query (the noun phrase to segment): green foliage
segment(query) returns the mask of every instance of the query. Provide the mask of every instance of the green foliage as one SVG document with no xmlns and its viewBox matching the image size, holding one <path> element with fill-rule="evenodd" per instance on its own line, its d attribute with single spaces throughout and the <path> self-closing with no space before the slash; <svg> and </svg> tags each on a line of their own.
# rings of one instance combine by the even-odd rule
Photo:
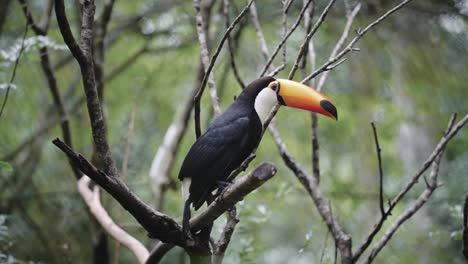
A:
<svg viewBox="0 0 468 264">
<path fill-rule="evenodd" d="M 10 163 L 4 161 L 0 161 L 0 170 L 3 170 L 7 172 L 12 172 L 13 170 L 13 168 Z"/>
</svg>

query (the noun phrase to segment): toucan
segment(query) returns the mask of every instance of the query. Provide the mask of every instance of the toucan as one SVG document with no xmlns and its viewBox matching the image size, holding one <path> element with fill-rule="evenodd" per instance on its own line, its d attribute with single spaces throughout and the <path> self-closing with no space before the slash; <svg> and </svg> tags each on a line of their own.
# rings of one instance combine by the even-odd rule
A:
<svg viewBox="0 0 468 264">
<path fill-rule="evenodd" d="M 294 81 L 283 79 L 277 79 L 267 76 L 255 80 L 246 87 L 229 107 L 210 124 L 205 133 L 198 138 L 190 149 L 182 164 L 178 177 L 182 182 L 183 197 L 185 201 L 182 226 L 184 234 L 190 235 L 190 205 L 193 205 L 194 209 L 198 210 L 204 202 L 210 203 L 213 193 L 216 189 L 220 190 L 225 186 L 227 178 L 233 170 L 239 167 L 244 160 L 258 147 L 263 133 L 264 125 L 272 109 L 278 104 L 322 114 L 331 118 L 337 120 L 337 111 L 333 103 L 326 96 L 312 88 Z"/>
</svg>

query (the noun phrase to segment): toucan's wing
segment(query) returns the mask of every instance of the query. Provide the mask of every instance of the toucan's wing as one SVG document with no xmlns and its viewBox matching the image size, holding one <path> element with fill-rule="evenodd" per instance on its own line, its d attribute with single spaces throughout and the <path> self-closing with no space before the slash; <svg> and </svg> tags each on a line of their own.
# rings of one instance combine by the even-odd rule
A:
<svg viewBox="0 0 468 264">
<path fill-rule="evenodd" d="M 192 179 L 190 190 L 190 197 L 196 209 L 205 201 L 207 195 L 215 189 L 216 183 L 219 179 L 225 179 L 231 171 L 229 171 L 246 157 L 242 157 L 245 150 L 251 142 L 252 133 L 251 132 L 251 121 L 249 117 L 245 116 L 222 122 L 215 122 L 194 144 L 187 155 L 184 161 L 179 176 L 179 180 L 187 177 Z"/>
</svg>

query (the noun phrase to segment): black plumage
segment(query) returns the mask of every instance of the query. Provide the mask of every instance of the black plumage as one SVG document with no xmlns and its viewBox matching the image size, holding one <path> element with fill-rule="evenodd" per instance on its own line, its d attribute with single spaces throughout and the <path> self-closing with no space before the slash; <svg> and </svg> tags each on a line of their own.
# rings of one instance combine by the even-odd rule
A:
<svg viewBox="0 0 468 264">
<path fill-rule="evenodd" d="M 190 203 L 196 210 L 209 198 L 211 194 L 218 186 L 218 182 L 225 181 L 232 171 L 241 165 L 241 164 L 258 145 L 261 139 L 263 126 L 255 110 L 255 99 L 260 91 L 275 79 L 271 77 L 264 77 L 254 81 L 246 87 L 231 106 L 211 123 L 205 133 L 198 138 L 188 153 L 184 161 L 179 174 L 179 179 L 191 178 L 191 184 L 189 189 L 190 195 L 185 205 L 184 214 L 184 226 L 186 229 L 190 216 Z"/>
</svg>

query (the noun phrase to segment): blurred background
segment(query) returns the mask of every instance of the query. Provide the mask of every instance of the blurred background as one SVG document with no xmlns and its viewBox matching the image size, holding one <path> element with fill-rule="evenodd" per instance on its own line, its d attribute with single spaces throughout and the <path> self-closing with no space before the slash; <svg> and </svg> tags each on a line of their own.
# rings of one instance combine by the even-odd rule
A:
<svg viewBox="0 0 468 264">
<path fill-rule="evenodd" d="M 320 142 L 321 189 L 331 200 L 333 210 L 341 224 L 352 237 L 355 246 L 360 244 L 379 217 L 377 160 L 370 122 L 376 121 L 383 158 L 385 197 L 393 198 L 432 151 L 443 133 L 452 112 L 467 114 L 468 107 L 468 0 L 415 0 L 376 27 L 357 44 L 361 51 L 348 54 L 348 60 L 330 73 L 322 91 L 338 106 L 339 122 L 319 116 Z M 76 180 L 64 155 L 50 143 L 53 138 L 62 136 L 58 119 L 39 60 L 39 47 L 47 46 L 69 117 L 74 148 L 88 158 L 94 153 L 87 110 L 82 100 L 83 92 L 79 68 L 64 44 L 53 11 L 48 37 L 38 37 L 29 29 L 25 42 L 25 46 L 0 124 L 0 160 L 12 165 L 0 170 L 0 262 L 21 263 L 28 261 L 46 263 L 90 263 L 105 251 L 112 263 L 135 263 L 136 259 L 128 250 L 105 236 L 90 214 L 77 191 Z M 193 115 L 189 122 L 169 175 L 171 180 L 165 184 L 162 198 L 149 174 L 152 161 L 173 119 L 183 108 L 199 78 L 199 45 L 196 36 L 192 1 L 139 1 L 116 1 L 105 42 L 105 107 L 110 145 L 126 182 L 143 200 L 180 221 L 182 205 L 177 176 L 182 160 L 195 139 Z M 278 168 L 278 174 L 237 206 L 240 221 L 226 254 L 225 263 L 333 263 L 335 252 L 333 240 L 309 196 L 280 158 L 270 134 L 266 134 L 250 167 L 263 161 L 272 161 Z M 443 184 L 420 211 L 404 225 L 376 259 L 376 263 L 463 263 L 461 240 L 463 199 L 468 193 L 468 132 L 465 128 L 450 142 L 442 163 L 440 178 Z M 0 99 L 4 99 L 21 43 L 26 21 L 18 1 L 0 0 Z M 282 108 L 277 116 L 277 126 L 291 153 L 310 173 L 311 169 L 311 115 L 306 112 Z M 247 14 L 233 34 L 235 57 L 240 75 L 246 84 L 256 78 L 265 64 L 254 26 Z M 314 38 L 317 65 L 325 63 L 346 22 L 344 1 L 338 0 Z M 257 1 L 258 15 L 270 53 L 282 37 L 281 1 Z M 242 91 L 231 70 L 229 55 L 226 49 L 221 53 L 214 70 L 222 110 Z M 105 207 L 117 223 L 149 247 L 152 243 L 141 226 L 104 191 L 101 197 Z M 353 25 L 354 29 L 365 26 L 400 1 L 365 0 Z M 213 51 L 225 30 L 222 1 L 215 1 L 209 12 L 209 46 Z M 302 24 L 287 43 L 287 68 L 277 76 L 286 78 L 306 31 Z M 76 37 L 79 29 L 79 1 L 65 1 L 67 14 Z M 213 116 L 207 89 L 202 100 L 202 129 L 206 128 Z M 163 263 L 189 263 L 186 254 L 180 249 L 174 249 L 164 258 Z M 397 216 L 426 186 L 421 182 L 393 212 Z M 48 0 L 28 1 L 34 18 L 39 20 Z M 295 0 L 288 13 L 288 27 L 294 23 L 303 3 Z M 231 1 L 230 15 L 231 22 L 244 6 L 246 1 Z M 329 1 L 315 2 L 314 21 Z M 214 236 L 218 235 L 224 223 L 223 216 L 215 224 Z M 97 15 L 102 9 L 102 1 L 97 1 Z M 282 60 L 279 55 L 275 62 L 278 66 Z M 383 229 L 392 223 L 392 216 Z"/>
</svg>

